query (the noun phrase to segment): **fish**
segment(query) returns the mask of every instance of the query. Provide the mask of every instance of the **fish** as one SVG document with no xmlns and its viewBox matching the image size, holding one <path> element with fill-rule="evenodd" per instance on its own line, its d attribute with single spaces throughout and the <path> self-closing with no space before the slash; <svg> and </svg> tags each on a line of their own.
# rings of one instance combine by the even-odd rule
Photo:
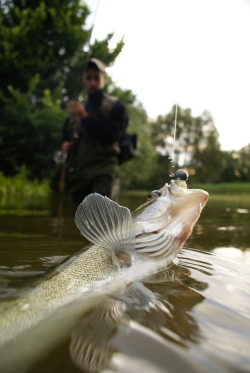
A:
<svg viewBox="0 0 250 373">
<path fill-rule="evenodd" d="M 120 205 L 113 201 L 96 193 L 88 195 L 78 207 L 75 216 L 75 222 L 81 233 L 87 239 L 89 243 L 46 274 L 30 288 L 21 291 L 17 299 L 1 302 L 0 307 L 0 372 L 16 372 L 15 367 L 19 367 L 19 372 L 25 371 L 41 355 L 42 351 L 47 352 L 52 345 L 61 340 L 63 333 L 72 328 L 78 317 L 108 294 L 124 291 L 128 285 L 169 267 L 173 262 L 179 251 L 190 235 L 202 211 L 208 200 L 208 192 L 198 189 L 187 189 L 185 181 L 177 180 L 171 180 L 171 184 L 166 184 L 160 189 L 149 193 L 147 201 L 131 213 L 129 209 Z"/>
</svg>

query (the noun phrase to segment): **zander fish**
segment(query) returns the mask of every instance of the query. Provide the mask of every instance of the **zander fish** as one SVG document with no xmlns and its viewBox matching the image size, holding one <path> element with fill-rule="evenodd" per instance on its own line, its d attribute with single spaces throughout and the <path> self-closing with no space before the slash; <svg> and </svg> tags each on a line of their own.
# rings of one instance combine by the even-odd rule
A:
<svg viewBox="0 0 250 373">
<path fill-rule="evenodd" d="M 22 362 L 29 356 L 30 364 L 36 360 L 44 345 L 48 348 L 56 338 L 60 339 L 63 328 L 72 328 L 69 315 L 74 313 L 73 301 L 82 299 L 81 310 L 95 292 L 99 298 L 106 291 L 111 293 L 113 288 L 121 291 L 129 284 L 157 272 L 171 265 L 178 252 L 191 233 L 208 199 L 208 193 L 202 190 L 187 189 L 185 181 L 172 180 L 170 185 L 166 184 L 159 190 L 149 193 L 148 200 L 131 214 L 129 209 L 121 206 L 107 198 L 97 194 L 88 195 L 77 209 L 75 220 L 82 235 L 92 242 L 67 259 L 37 282 L 34 288 L 27 290 L 21 291 L 18 299 L 0 303 L 0 372 L 14 372 L 17 365 L 22 372 Z"/>
</svg>

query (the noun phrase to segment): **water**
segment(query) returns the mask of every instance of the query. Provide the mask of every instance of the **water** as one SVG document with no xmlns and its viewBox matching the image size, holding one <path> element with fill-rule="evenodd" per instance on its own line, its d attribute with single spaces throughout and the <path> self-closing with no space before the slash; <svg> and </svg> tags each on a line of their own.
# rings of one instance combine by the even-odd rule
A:
<svg viewBox="0 0 250 373">
<path fill-rule="evenodd" d="M 179 254 L 176 263 L 168 270 L 144 280 L 143 284 L 133 285 L 120 297 L 108 297 L 99 304 L 95 305 L 46 351 L 41 351 L 27 371 L 31 373 L 50 372 L 134 372 L 138 371 L 149 372 L 250 372 L 250 270 L 250 197 L 225 196 L 211 196 L 191 236 Z M 83 246 L 84 241 L 74 223 L 75 208 L 67 201 L 63 203 L 43 200 L 36 201 L 21 201 L 20 205 L 8 204 L 0 209 L 0 297 L 2 301 L 16 297 L 19 287 L 42 275 L 48 268 L 52 267 Z M 143 202 L 144 197 L 136 195 L 122 197 L 120 203 L 133 209 Z M 68 323 L 61 317 L 60 326 Z"/>
</svg>

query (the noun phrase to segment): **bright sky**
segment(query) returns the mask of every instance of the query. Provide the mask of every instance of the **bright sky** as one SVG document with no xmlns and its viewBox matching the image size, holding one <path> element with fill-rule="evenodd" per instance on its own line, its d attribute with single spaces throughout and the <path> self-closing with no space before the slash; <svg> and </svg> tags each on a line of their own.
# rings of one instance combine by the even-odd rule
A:
<svg viewBox="0 0 250 373">
<path fill-rule="evenodd" d="M 114 42 L 124 36 L 125 46 L 121 54 L 109 71 L 118 85 L 132 90 L 147 111 L 149 117 L 153 118 L 161 114 L 167 114 L 176 102 L 183 108 L 191 108 L 194 115 L 199 115 L 206 109 L 211 113 L 220 136 L 219 140 L 224 150 L 238 149 L 250 143 L 250 0 L 100 0 L 93 34 L 93 38 L 102 39 L 110 32 L 114 32 Z M 87 0 L 91 10 L 95 11 L 98 0 Z M 88 18 L 91 25 L 94 16 Z"/>
</svg>

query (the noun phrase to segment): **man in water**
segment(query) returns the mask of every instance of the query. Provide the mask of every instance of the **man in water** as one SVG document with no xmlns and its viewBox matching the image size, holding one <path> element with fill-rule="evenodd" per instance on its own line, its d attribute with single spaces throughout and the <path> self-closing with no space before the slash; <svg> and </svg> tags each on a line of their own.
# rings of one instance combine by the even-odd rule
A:
<svg viewBox="0 0 250 373">
<path fill-rule="evenodd" d="M 82 81 L 86 87 L 88 94 L 88 98 L 85 104 L 75 101 L 69 101 L 67 104 L 67 110 L 71 115 L 65 123 L 63 130 L 63 138 L 61 149 L 63 152 L 68 154 L 69 164 L 68 186 L 71 195 L 76 202 L 81 202 L 87 194 L 95 192 L 117 201 L 119 194 L 119 182 L 118 173 L 119 163 L 118 159 L 120 152 L 119 141 L 124 133 L 128 123 L 128 119 L 125 107 L 121 101 L 116 97 L 105 94 L 104 91 L 106 80 L 105 65 L 99 60 L 92 57 L 84 67 Z"/>
</svg>

